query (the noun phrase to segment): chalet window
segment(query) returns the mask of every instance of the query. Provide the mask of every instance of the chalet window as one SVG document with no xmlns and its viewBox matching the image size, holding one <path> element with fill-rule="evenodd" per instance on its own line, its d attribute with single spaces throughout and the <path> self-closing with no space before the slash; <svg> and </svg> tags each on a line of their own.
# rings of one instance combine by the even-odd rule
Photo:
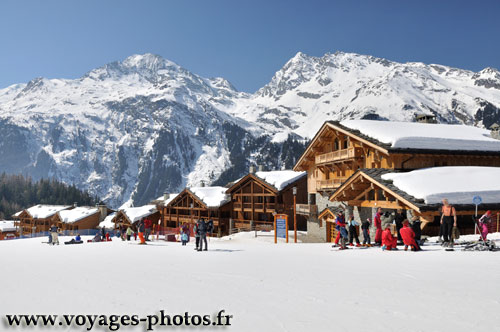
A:
<svg viewBox="0 0 500 332">
<path fill-rule="evenodd" d="M 334 146 L 334 150 L 339 150 L 339 140 L 337 139 L 335 139 Z"/>
<path fill-rule="evenodd" d="M 344 140 L 344 147 L 342 148 L 347 149 L 349 146 L 349 139 L 347 136 Z"/>
</svg>

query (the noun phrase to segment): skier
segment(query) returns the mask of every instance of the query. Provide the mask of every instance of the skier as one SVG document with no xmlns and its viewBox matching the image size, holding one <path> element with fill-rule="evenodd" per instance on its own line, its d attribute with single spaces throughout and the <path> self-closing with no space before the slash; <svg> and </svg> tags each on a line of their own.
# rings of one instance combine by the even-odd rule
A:
<svg viewBox="0 0 500 332">
<path fill-rule="evenodd" d="M 139 234 L 140 242 L 139 244 L 143 245 L 147 244 L 145 240 L 144 234 L 145 228 L 144 221 L 143 219 L 139 221 L 138 226 L 138 230 Z"/>
<path fill-rule="evenodd" d="M 481 236 L 480 240 L 484 240 L 485 241 L 487 240 L 487 236 L 489 232 L 489 230 L 488 228 L 491 223 L 491 212 L 489 209 L 479 220 L 479 224 L 480 228 Z"/>
<path fill-rule="evenodd" d="M 409 246 L 412 251 L 417 251 L 421 250 L 420 246 L 418 244 L 415 239 L 415 234 L 412 228 L 409 227 L 409 221 L 405 219 L 402 223 L 403 227 L 401 228 L 400 232 L 404 245 L 404 249 L 406 252 Z"/>
<path fill-rule="evenodd" d="M 453 247 L 452 233 L 453 227 L 457 227 L 457 220 L 456 211 L 454 207 L 450 205 L 447 199 L 442 200 L 443 205 L 441 209 L 441 217 L 440 224 L 443 225 L 443 241 L 444 239 L 443 246 L 446 247 Z"/>
<path fill-rule="evenodd" d="M 390 224 L 387 224 L 386 227 L 383 232 L 382 237 L 382 250 L 397 250 L 397 238 L 392 235 L 390 227 Z"/>
<path fill-rule="evenodd" d="M 358 236 L 356 226 L 360 225 L 359 224 L 358 222 L 354 220 L 354 216 L 352 215 L 351 215 L 348 222 L 349 243 L 350 246 L 353 246 L 353 237 L 356 241 L 356 247 L 360 247 L 361 245 Z"/>
<path fill-rule="evenodd" d="M 202 217 L 199 224 L 198 232 L 199 230 L 199 235 L 200 239 L 199 240 L 199 244 L 198 251 L 202 251 L 202 250 L 206 251 L 208 250 L 207 237 L 206 239 L 207 231 L 207 225 L 204 219 Z M 203 249 L 203 241 L 205 244 L 205 249 Z"/>
<path fill-rule="evenodd" d="M 382 224 L 381 220 L 382 210 L 381 208 L 378 208 L 375 216 L 373 222 L 376 229 L 375 240 L 375 245 L 376 245 L 380 246 L 382 243 Z"/>
<path fill-rule="evenodd" d="M 193 227 L 193 232 L 195 236 L 195 250 L 198 250 L 200 243 L 200 239 L 199 228 L 200 220 L 198 219 L 196 223 Z"/>
<path fill-rule="evenodd" d="M 403 242 L 402 235 L 401 237 L 400 230 L 403 226 L 403 221 L 407 219 L 406 213 L 401 209 L 397 209 L 395 217 L 396 230 L 397 232 L 398 244 L 402 244 Z"/>
<path fill-rule="evenodd" d="M 363 232 L 363 246 L 366 246 L 371 247 L 370 230 L 370 225 L 371 223 L 370 218 L 368 218 L 362 223 L 361 228 Z"/>
<path fill-rule="evenodd" d="M 58 234 L 58 228 L 53 223 L 50 228 L 50 230 L 52 241 L 52 245 L 56 245 L 55 244 L 59 245 Z"/>
<path fill-rule="evenodd" d="M 104 240 L 106 237 L 106 230 L 104 226 L 103 226 L 101 230 L 102 234 L 101 232 L 101 237 L 103 241 L 104 241 Z"/>
<path fill-rule="evenodd" d="M 145 232 L 145 241 L 149 241 L 149 237 L 151 233 L 152 226 L 152 222 L 149 218 L 145 218 L 144 222 Z"/>
</svg>

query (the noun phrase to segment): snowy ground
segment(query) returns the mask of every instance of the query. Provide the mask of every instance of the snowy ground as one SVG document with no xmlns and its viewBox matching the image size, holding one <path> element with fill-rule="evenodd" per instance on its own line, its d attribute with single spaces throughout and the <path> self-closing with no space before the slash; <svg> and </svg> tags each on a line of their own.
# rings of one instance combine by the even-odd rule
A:
<svg viewBox="0 0 500 332">
<path fill-rule="evenodd" d="M 424 252 L 383 252 L 378 248 L 339 251 L 328 244 L 274 244 L 272 234 L 255 239 L 253 232 L 222 239 L 211 239 L 208 252 L 194 252 L 192 243 L 183 248 L 179 243 L 155 242 L 142 246 L 118 240 L 108 243 L 87 243 L 69 246 L 51 246 L 41 243 L 42 239 L 0 241 L 1 264 L 0 269 L 1 294 L 0 315 L 11 314 L 153 314 L 163 309 L 172 314 L 185 312 L 211 314 L 223 309 L 234 316 L 230 331 L 446 331 L 499 331 L 498 314 L 500 310 L 500 252 L 446 252 L 434 244 L 427 245 Z M 77 329 L 53 328 L 44 330 L 72 331 Z M 0 331 L 16 330 L 6 327 L 2 321 Z M 157 327 L 157 331 L 172 329 Z M 93 328 L 98 331 L 108 331 L 101 328 Z M 119 331 L 133 330 L 123 327 Z M 495 238 L 500 239 L 500 234 L 494 234 Z"/>
</svg>

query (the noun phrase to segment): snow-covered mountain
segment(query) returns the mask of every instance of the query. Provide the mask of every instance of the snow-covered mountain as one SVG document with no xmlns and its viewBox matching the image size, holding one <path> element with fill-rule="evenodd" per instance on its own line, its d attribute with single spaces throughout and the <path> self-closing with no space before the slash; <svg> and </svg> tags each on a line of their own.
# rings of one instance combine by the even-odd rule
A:
<svg viewBox="0 0 500 332">
<path fill-rule="evenodd" d="M 114 62 L 91 71 L 82 77 L 74 80 L 37 78 L 25 84 L 14 85 L 0 91 L 0 172 L 31 174 L 34 178 L 55 177 L 97 194 L 114 208 L 124 203 L 142 204 L 166 191 L 177 192 L 186 185 L 195 186 L 202 182 L 222 185 L 243 175 L 250 163 L 263 164 L 268 169 L 290 168 L 304 148 L 304 139 L 311 138 L 325 120 L 334 120 L 366 118 L 411 121 L 415 112 L 432 112 L 443 122 L 460 122 L 485 127 L 500 121 L 500 72 L 489 67 L 478 73 L 444 66 L 415 63 L 402 64 L 368 56 L 338 52 L 320 57 L 313 57 L 299 53 L 277 72 L 270 82 L 254 94 L 239 92 L 224 78 L 203 78 L 166 59 L 150 54 L 132 56 L 121 62 Z"/>
</svg>

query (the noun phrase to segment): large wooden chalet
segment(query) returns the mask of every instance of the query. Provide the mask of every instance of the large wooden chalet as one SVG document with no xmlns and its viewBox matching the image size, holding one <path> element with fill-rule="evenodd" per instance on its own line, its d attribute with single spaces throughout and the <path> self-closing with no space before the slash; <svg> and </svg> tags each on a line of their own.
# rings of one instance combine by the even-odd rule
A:
<svg viewBox="0 0 500 332">
<path fill-rule="evenodd" d="M 297 211 L 305 214 L 309 217 L 308 230 L 315 229 L 322 234 L 315 234 L 325 239 L 326 230 L 318 226 L 317 211 L 322 211 L 332 202 L 347 202 L 348 206 L 362 208 L 375 206 L 366 202 L 366 195 L 380 195 L 378 206 L 390 209 L 401 207 L 408 209 L 417 207 L 406 204 L 401 204 L 402 200 L 386 192 L 386 198 L 383 190 L 371 192 L 366 185 L 382 189 L 373 182 L 368 181 L 365 176 L 370 169 L 382 170 L 405 171 L 431 167 L 454 166 L 489 166 L 500 167 L 500 142 L 487 130 L 469 126 L 422 123 L 410 123 L 364 120 L 351 120 L 342 122 L 330 121 L 325 122 L 310 143 L 294 167 L 295 171 L 307 171 L 309 200 L 307 205 L 300 205 Z M 355 173 L 356 179 L 365 183 L 353 183 Z M 371 208 L 365 216 L 373 216 Z M 324 199 L 333 196 L 331 200 Z M 343 185 L 349 180 L 348 185 Z"/>
<path fill-rule="evenodd" d="M 230 208 L 230 197 L 226 193 L 227 188 L 223 187 L 215 186 L 213 187 L 196 187 L 186 188 L 162 207 L 162 226 L 167 229 L 178 228 L 182 225 L 186 224 L 191 227 L 195 224 L 198 219 L 203 218 L 207 220 L 212 219 L 214 226 L 214 233 L 219 234 L 227 234 L 229 228 Z"/>
<path fill-rule="evenodd" d="M 239 180 L 230 187 L 227 192 L 231 197 L 231 209 L 232 213 L 231 217 L 235 228 L 271 228 L 274 218 L 274 214 L 287 214 L 290 228 L 293 228 L 293 220 L 294 216 L 293 209 L 293 187 L 297 189 L 296 200 L 297 204 L 303 204 L 307 202 L 307 178 L 305 172 L 297 172 L 289 170 L 283 171 L 262 171 L 249 174 Z M 306 221 L 304 217 L 299 215 L 297 221 L 298 229 L 306 230 Z"/>
<path fill-rule="evenodd" d="M 145 218 L 149 218 L 153 223 L 153 225 L 157 225 L 160 218 L 160 213 L 157 209 L 156 205 L 143 205 L 145 206 L 124 208 L 109 216 L 100 225 L 100 227 L 111 227 L 116 229 L 118 228 L 131 226 L 135 229 L 137 222 Z"/>
<path fill-rule="evenodd" d="M 97 227 L 102 219 L 107 215 L 107 208 L 102 209 L 95 207 L 76 207 L 70 210 L 66 210 L 58 211 L 52 218 L 52 222 L 57 225 L 63 231 L 70 230 L 75 231 L 80 230 L 93 229 Z"/>
</svg>

